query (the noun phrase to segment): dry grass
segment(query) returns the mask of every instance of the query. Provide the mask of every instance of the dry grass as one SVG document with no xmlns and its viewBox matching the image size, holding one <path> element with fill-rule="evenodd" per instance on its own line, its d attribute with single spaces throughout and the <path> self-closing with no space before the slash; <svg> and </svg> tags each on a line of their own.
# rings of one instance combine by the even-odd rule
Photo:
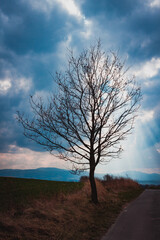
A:
<svg viewBox="0 0 160 240">
<path fill-rule="evenodd" d="M 120 190 L 125 190 L 129 188 L 139 188 L 139 184 L 131 179 L 127 178 L 123 178 L 122 177 L 118 178 L 114 178 L 109 181 L 103 181 L 103 183 L 107 188 L 108 190 L 113 189 L 111 190 L 116 190 L 117 188 L 118 192 Z"/>
<path fill-rule="evenodd" d="M 90 186 L 88 181 L 84 182 L 84 187 L 76 193 L 68 194 L 62 193 L 55 197 L 48 199 L 43 199 L 34 200 L 29 206 L 19 210 L 14 208 L 5 213 L 0 213 L 0 240 L 83 240 L 93 240 L 100 239 L 114 221 L 124 204 L 135 197 L 141 190 L 138 184 L 130 180 L 116 179 L 109 182 L 96 181 L 100 203 L 96 206 L 90 202 Z M 131 192 L 133 196 L 129 196 Z"/>
</svg>

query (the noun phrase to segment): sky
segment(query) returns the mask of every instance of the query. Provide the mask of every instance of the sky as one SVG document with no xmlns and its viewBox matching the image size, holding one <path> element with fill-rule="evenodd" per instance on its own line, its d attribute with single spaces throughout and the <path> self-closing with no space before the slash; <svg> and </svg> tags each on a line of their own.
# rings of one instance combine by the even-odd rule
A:
<svg viewBox="0 0 160 240">
<path fill-rule="evenodd" d="M 29 114 L 30 110 L 29 101 L 29 95 L 39 95 L 45 98 L 50 92 L 55 90 L 55 86 L 51 75 L 58 71 L 65 71 L 67 64 L 67 49 L 72 49 L 77 54 L 94 43 L 100 38 L 105 51 L 118 51 L 121 56 L 125 58 L 131 74 L 135 75 L 136 79 L 141 85 L 143 98 L 133 133 L 122 144 L 124 151 L 119 159 L 115 159 L 104 166 L 98 166 L 97 171 L 103 173 L 124 171 L 129 170 L 134 170 L 151 173 L 160 173 L 160 0 L 76 0 L 1 0 L 0 9 L 0 169 L 28 169 L 43 167 L 48 167 L 69 168 L 69 165 L 46 152 L 43 148 L 30 141 L 23 136 L 22 129 L 18 124 L 16 120 L 16 110 L 23 111 Z"/>
</svg>

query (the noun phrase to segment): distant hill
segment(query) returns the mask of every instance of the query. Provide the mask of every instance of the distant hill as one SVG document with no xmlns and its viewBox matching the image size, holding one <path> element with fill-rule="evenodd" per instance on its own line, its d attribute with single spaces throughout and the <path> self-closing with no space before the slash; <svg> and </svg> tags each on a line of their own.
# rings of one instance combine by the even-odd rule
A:
<svg viewBox="0 0 160 240">
<path fill-rule="evenodd" d="M 58 168 L 40 168 L 36 169 L 29 169 L 25 170 L 15 169 L 8 169 L 0 170 L 0 176 L 14 177 L 21 178 L 41 179 L 46 180 L 63 181 L 79 181 L 80 176 L 72 174 L 69 170 L 60 169 Z"/>
<path fill-rule="evenodd" d="M 61 181 L 68 181 L 68 182 L 72 181 L 76 182 L 79 181 L 81 176 L 88 176 L 88 172 L 86 171 L 85 171 L 79 175 L 78 175 L 71 173 L 71 171 L 63 169 L 55 168 L 39 168 L 35 169 L 27 169 L 23 170 L 19 169 L 6 169 L 0 170 L 0 176 L 12 177 L 23 178 L 40 179 L 44 180 Z M 95 176 L 99 178 L 103 178 L 104 174 L 95 174 Z"/>
<path fill-rule="evenodd" d="M 125 171 L 127 172 L 123 172 L 119 174 L 120 176 L 124 177 L 128 177 L 132 179 L 137 181 L 142 184 L 151 184 L 160 185 L 160 174 L 152 173 L 152 174 L 136 171 Z"/>
<path fill-rule="evenodd" d="M 40 168 L 36 169 L 29 169 L 25 170 L 15 169 L 6 169 L 0 170 L 0 176 L 12 177 L 23 178 L 40 179 L 45 180 L 62 181 L 66 181 L 70 182 L 72 181 L 76 182 L 79 181 L 80 177 L 88 175 L 88 172 L 85 172 L 80 175 L 75 175 L 73 174 L 68 170 L 56 168 Z M 128 172 L 124 172 L 117 174 L 117 176 L 128 177 L 132 179 L 137 181 L 142 184 L 151 184 L 160 185 L 160 174 L 149 174 L 141 172 L 135 171 L 126 171 Z M 106 174 L 95 174 L 95 176 L 99 178 L 104 178 L 102 177 Z"/>
</svg>

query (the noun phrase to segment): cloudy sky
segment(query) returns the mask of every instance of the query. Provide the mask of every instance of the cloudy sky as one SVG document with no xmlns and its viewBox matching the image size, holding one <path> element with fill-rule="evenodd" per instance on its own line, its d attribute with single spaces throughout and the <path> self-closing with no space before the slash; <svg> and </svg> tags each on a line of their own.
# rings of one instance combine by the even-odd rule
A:
<svg viewBox="0 0 160 240">
<path fill-rule="evenodd" d="M 0 169 L 11 168 L 25 169 L 26 168 L 51 167 L 58 167 L 63 168 L 68 167 L 62 162 L 50 155 L 34 143 L 31 142 L 23 136 L 21 127 L 16 123 L 15 116 L 17 110 L 29 112 L 29 95 L 34 95 L 38 94 L 45 97 L 54 86 L 51 74 L 58 70 L 64 70 L 67 62 L 67 48 L 73 49 L 75 53 L 78 53 L 95 42 L 100 37 L 103 47 L 106 51 L 111 50 L 116 51 L 118 50 L 121 56 L 126 58 L 128 66 L 131 66 L 130 72 L 135 75 L 142 88 L 143 99 L 140 111 L 133 134 L 128 137 L 123 146 L 125 150 L 120 159 L 116 159 L 105 166 L 98 167 L 97 171 L 102 172 L 110 172 L 128 170 L 138 170 L 148 172 L 160 172 L 160 0 L 58 0 L 1 0 L 0 9 Z"/>
</svg>

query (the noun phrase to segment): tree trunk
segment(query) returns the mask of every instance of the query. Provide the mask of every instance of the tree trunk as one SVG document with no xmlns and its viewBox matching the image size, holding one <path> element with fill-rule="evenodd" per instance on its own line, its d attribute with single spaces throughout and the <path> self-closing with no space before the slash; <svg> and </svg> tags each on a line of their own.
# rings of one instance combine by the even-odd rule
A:
<svg viewBox="0 0 160 240">
<path fill-rule="evenodd" d="M 91 198 L 93 203 L 96 204 L 98 203 L 97 191 L 96 184 L 95 180 L 94 175 L 95 168 L 91 167 L 90 168 L 90 172 L 89 177 L 91 188 Z"/>
</svg>

